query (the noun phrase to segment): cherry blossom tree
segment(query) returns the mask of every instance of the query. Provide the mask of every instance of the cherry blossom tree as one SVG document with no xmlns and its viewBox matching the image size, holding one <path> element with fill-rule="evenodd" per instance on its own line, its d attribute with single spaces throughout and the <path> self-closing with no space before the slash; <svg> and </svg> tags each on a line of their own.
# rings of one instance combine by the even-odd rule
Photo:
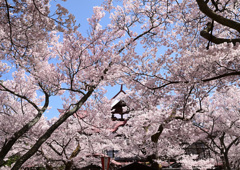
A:
<svg viewBox="0 0 240 170">
<path fill-rule="evenodd" d="M 131 28 L 134 26 L 150 33 L 143 37 L 139 43 L 144 52 L 139 54 L 136 49 L 132 48 L 127 55 L 142 58 L 136 61 L 139 65 L 124 63 L 126 70 L 126 74 L 131 76 L 131 83 L 126 75 L 124 82 L 140 94 L 142 100 L 147 99 L 142 103 L 158 106 L 160 101 L 159 98 L 165 98 L 166 107 L 172 106 L 174 110 L 165 123 L 175 119 L 187 121 L 191 120 L 197 112 L 204 112 L 202 105 L 202 101 L 212 92 L 225 86 L 230 84 L 234 86 L 238 86 L 239 66 L 238 68 L 239 34 L 238 26 L 239 22 L 238 14 L 239 3 L 235 1 L 205 1 L 201 0 L 191 1 L 137 1 L 126 1 L 122 0 L 122 6 L 115 7 L 110 5 L 115 1 L 106 1 L 106 6 L 110 10 L 116 10 L 112 16 L 115 26 L 124 30 L 132 40 L 142 35 Z M 152 138 L 156 143 L 163 130 L 162 124 L 160 124 L 156 134 Z M 160 55 L 158 50 L 166 46 L 166 50 Z"/>
<path fill-rule="evenodd" d="M 224 169 L 230 170 L 231 169 L 238 169 L 239 167 L 239 125 L 239 99 L 238 97 L 239 89 L 235 87 L 228 87 L 216 93 L 210 98 L 211 102 L 204 106 L 208 109 L 208 114 L 203 115 L 199 115 L 195 120 L 200 123 L 196 127 L 200 129 L 204 135 L 201 135 L 200 141 L 201 139 L 209 149 L 213 151 L 215 157 L 217 157 L 220 162 L 222 162 Z"/>
<path fill-rule="evenodd" d="M 97 100 L 99 100 L 99 95 L 97 99 L 89 99 L 86 103 L 87 108 L 83 110 L 80 109 L 78 112 L 68 119 L 60 126 L 55 130 L 45 143 L 43 143 L 36 153 L 23 164 L 24 168 L 39 167 L 47 167 L 48 169 L 61 168 L 67 169 L 84 167 L 90 164 L 100 165 L 100 157 L 104 155 L 106 150 L 113 148 L 118 150 L 120 146 L 115 145 L 119 143 L 114 143 L 113 140 L 117 134 L 115 132 L 119 127 L 118 122 L 112 122 L 110 114 L 111 106 L 111 102 L 105 97 L 100 100 L 105 102 L 103 103 L 98 103 Z M 57 117 L 49 121 L 41 121 L 29 131 L 27 140 L 23 138 L 24 143 L 22 142 L 15 144 L 16 148 L 14 149 L 14 153 L 20 155 L 28 150 L 30 146 L 34 144 L 36 139 L 38 139 L 42 134 L 45 131 L 53 124 L 57 121 Z M 62 116 L 66 113 L 64 109 L 59 109 Z M 45 124 L 44 128 L 41 126 Z M 35 133 L 32 133 L 33 129 Z M 9 154 L 13 156 L 13 153 Z"/>
<path fill-rule="evenodd" d="M 142 58 L 135 61 L 140 63 L 137 65 L 124 63 L 127 68 L 126 73 L 131 76 L 129 85 L 129 77 L 122 80 L 140 96 L 143 106 L 160 106 L 162 101 L 161 98 L 165 98 L 165 107 L 169 108 L 171 106 L 174 110 L 169 112 L 168 117 L 156 129 L 156 133 L 151 136 L 153 142 L 157 142 L 164 131 L 164 126 L 174 120 L 182 120 L 186 122 L 191 121 L 198 113 L 207 114 L 202 105 L 203 100 L 210 94 L 227 86 L 234 86 L 238 87 L 239 77 L 238 57 L 239 49 L 239 31 L 238 27 L 239 23 L 238 13 L 239 5 L 238 1 L 208 1 L 198 0 L 194 1 L 122 1 L 122 6 L 113 7 L 114 1 L 106 1 L 106 6 L 110 10 L 116 10 L 114 17 L 116 27 L 123 29 L 132 40 L 141 35 L 135 30 L 131 29 L 133 25 L 138 28 L 150 33 L 143 37 L 139 43 L 144 52 L 140 54 L 137 50 L 132 48 L 128 55 Z M 162 46 L 166 47 L 166 51 L 161 57 L 157 57 Z"/>
<path fill-rule="evenodd" d="M 178 154 L 170 152 L 169 157 L 175 157 L 183 152 L 176 140 L 182 138 L 195 129 L 190 126 L 197 115 L 210 115 L 204 106 L 205 100 L 212 103 L 208 96 L 227 87 L 239 89 L 239 77 L 239 2 L 235 0 L 198 0 L 194 1 L 186 0 L 124 0 L 118 1 L 106 0 L 102 6 L 93 8 L 94 14 L 88 20 L 90 28 L 88 36 L 83 36 L 74 25 L 74 17 L 65 9 L 60 4 L 54 16 L 50 13 L 48 0 L 1 0 L 1 30 L 0 34 L 1 46 L 0 81 L 1 105 L 1 136 L 0 167 L 14 154 L 20 155 L 12 169 L 16 169 L 29 164 L 31 159 L 42 161 L 50 160 L 61 157 L 61 161 L 66 165 L 76 158 L 71 156 L 78 147 L 78 142 L 87 142 L 78 138 L 87 136 L 87 134 L 81 136 L 76 130 L 72 133 L 70 128 L 77 128 L 71 125 L 72 116 L 80 111 L 90 113 L 89 118 L 96 116 L 96 121 L 89 121 L 88 129 L 95 126 L 99 128 L 102 122 L 108 115 L 100 114 L 100 108 L 108 113 L 110 109 L 109 105 L 104 105 L 104 100 L 105 87 L 109 85 L 124 84 L 130 91 L 128 95 L 128 105 L 133 111 L 128 126 L 118 130 L 133 139 L 129 139 L 135 155 L 140 154 L 139 149 L 154 148 L 146 154 L 164 154 L 166 148 L 158 149 L 163 145 L 178 148 Z M 52 96 L 62 96 L 64 114 L 50 124 L 41 115 L 49 109 L 49 102 Z M 113 141 L 117 142 L 107 126 L 103 126 L 103 132 L 92 136 L 93 140 L 105 140 L 100 145 L 93 148 L 101 149 L 117 143 L 105 141 Z M 109 25 L 101 26 L 101 20 L 107 12 L 110 16 Z M 142 135 L 142 137 L 134 136 L 125 132 L 130 127 L 131 131 Z M 91 102 L 93 98 L 102 99 L 97 102 L 101 107 Z M 46 155 L 46 148 L 51 148 L 52 155 Z M 122 142 L 120 146 L 128 150 L 127 143 Z M 63 32 L 63 41 L 59 40 L 59 31 Z M 62 147 L 62 152 L 56 152 L 55 147 Z M 70 135 L 59 137 L 61 131 Z M 5 78 L 9 71 L 13 74 L 10 78 Z M 224 101 L 226 106 L 231 105 L 230 101 Z M 223 143 L 220 145 L 228 147 L 229 143 Z M 238 141 L 235 137 L 231 146 Z M 57 140 L 66 141 L 62 145 Z M 175 138 L 171 138 L 170 134 L 175 134 Z M 62 130 L 66 126 L 68 130 Z M 178 130 L 182 129 L 182 135 Z M 76 141 L 75 134 L 78 136 Z"/>
<path fill-rule="evenodd" d="M 8 72 L 15 66 L 17 68 L 15 73 L 13 73 L 12 79 L 6 80 L 3 78 L 1 81 L 1 94 L 8 97 L 2 102 L 4 116 L 8 115 L 8 119 L 13 118 L 12 122 L 17 119 L 23 122 L 16 123 L 8 135 L 2 137 L 1 141 L 3 141 L 0 154 L 0 166 L 3 162 L 3 159 L 13 146 L 16 141 L 34 125 L 39 121 L 43 113 L 47 109 L 49 102 L 50 91 L 43 88 L 44 85 L 40 83 L 34 82 L 36 77 L 28 76 L 24 76 L 33 69 L 32 65 L 36 62 L 42 61 L 47 59 L 47 44 L 49 42 L 49 31 L 58 30 L 63 30 L 63 27 L 69 28 L 70 32 L 74 17 L 70 15 L 64 22 L 61 18 L 68 13 L 65 8 L 59 7 L 55 15 L 56 17 L 50 15 L 49 7 L 49 1 L 9 1 L 5 0 L 0 2 L 1 6 L 1 73 L 1 77 Z M 45 97 L 45 103 L 43 107 L 40 107 L 41 97 L 35 93 L 41 88 Z M 51 66 L 47 66 L 45 62 L 45 64 L 49 69 Z M 3 94 L 8 93 L 7 96 Z M 11 126 L 10 121 L 8 125 Z M 41 66 L 43 69 L 44 65 Z"/>
</svg>

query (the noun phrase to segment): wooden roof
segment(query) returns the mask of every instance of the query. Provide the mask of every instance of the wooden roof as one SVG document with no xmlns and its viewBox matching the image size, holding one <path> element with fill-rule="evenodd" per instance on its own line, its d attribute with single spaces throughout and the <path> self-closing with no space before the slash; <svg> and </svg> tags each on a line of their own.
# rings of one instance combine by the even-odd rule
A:
<svg viewBox="0 0 240 170">
<path fill-rule="evenodd" d="M 154 169 L 148 166 L 141 164 L 140 164 L 136 162 L 133 163 L 128 165 L 117 170 L 154 170 Z"/>
</svg>

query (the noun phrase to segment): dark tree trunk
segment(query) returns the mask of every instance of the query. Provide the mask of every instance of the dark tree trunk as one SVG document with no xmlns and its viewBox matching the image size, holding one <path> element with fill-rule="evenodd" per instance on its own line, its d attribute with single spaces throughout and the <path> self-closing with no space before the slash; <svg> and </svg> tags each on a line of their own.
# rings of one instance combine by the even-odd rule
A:
<svg viewBox="0 0 240 170">
<path fill-rule="evenodd" d="M 65 165 L 65 170 L 71 170 L 73 163 L 72 161 L 68 161 Z"/>
<path fill-rule="evenodd" d="M 78 111 L 81 107 L 87 100 L 91 95 L 93 92 L 95 88 L 91 87 L 93 88 L 89 89 L 88 93 L 83 96 L 80 101 L 76 104 L 74 108 L 68 111 L 63 115 L 47 130 L 37 141 L 28 152 L 23 155 L 15 164 L 12 169 L 13 170 L 19 170 L 23 164 L 25 162 L 38 151 L 39 148 L 51 135 L 66 119 Z"/>
</svg>

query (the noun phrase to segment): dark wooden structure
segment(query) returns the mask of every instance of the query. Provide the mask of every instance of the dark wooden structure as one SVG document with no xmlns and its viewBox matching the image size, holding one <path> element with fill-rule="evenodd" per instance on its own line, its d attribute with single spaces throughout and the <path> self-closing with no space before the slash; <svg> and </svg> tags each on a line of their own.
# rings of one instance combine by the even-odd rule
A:
<svg viewBox="0 0 240 170">
<path fill-rule="evenodd" d="M 118 97 L 121 93 L 126 94 L 123 90 L 123 86 L 121 84 L 121 88 L 120 91 L 110 100 L 113 100 L 113 103 L 111 107 L 111 111 L 112 115 L 111 119 L 114 121 L 125 121 L 124 115 L 129 113 L 130 112 L 130 108 L 127 105 L 125 101 L 121 99 L 117 99 L 117 95 Z"/>
<path fill-rule="evenodd" d="M 155 169 L 150 167 L 142 164 L 140 164 L 136 162 L 133 163 L 128 165 L 124 167 L 117 169 L 120 170 L 157 170 Z"/>
<path fill-rule="evenodd" d="M 195 142 L 187 147 L 185 149 L 186 154 L 191 155 L 189 154 L 194 154 L 198 155 L 198 159 L 203 159 L 210 158 L 210 149 L 202 142 L 200 141 L 196 141 L 198 142 Z"/>
</svg>

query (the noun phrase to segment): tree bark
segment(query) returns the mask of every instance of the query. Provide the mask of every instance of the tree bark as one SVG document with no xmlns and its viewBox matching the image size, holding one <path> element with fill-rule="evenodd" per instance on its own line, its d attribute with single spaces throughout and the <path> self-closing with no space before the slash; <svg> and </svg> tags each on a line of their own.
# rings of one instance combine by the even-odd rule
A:
<svg viewBox="0 0 240 170">
<path fill-rule="evenodd" d="M 49 104 L 49 96 L 46 92 L 45 95 L 45 103 L 42 109 L 40 111 L 37 106 L 34 107 L 38 110 L 38 114 L 30 121 L 19 130 L 13 134 L 11 138 L 7 141 L 6 142 L 1 149 L 0 154 L 0 167 L 3 166 L 4 162 L 4 159 L 7 154 L 15 143 L 19 138 L 33 127 L 40 119 L 42 115 L 45 111 L 47 108 Z M 12 93 L 11 91 L 10 93 Z"/>
<path fill-rule="evenodd" d="M 12 170 L 16 170 L 20 169 L 24 162 L 25 162 L 38 151 L 39 148 L 51 135 L 66 119 L 72 115 L 81 108 L 81 107 L 87 100 L 91 95 L 93 92 L 95 88 L 91 87 L 86 95 L 82 97 L 80 101 L 76 104 L 74 108 L 68 111 L 64 114 L 48 129 L 37 141 L 28 152 L 23 155 L 15 164 L 12 169 Z"/>
<path fill-rule="evenodd" d="M 68 161 L 65 165 L 65 170 L 71 170 L 73 163 L 72 161 Z"/>
<path fill-rule="evenodd" d="M 7 144 L 4 144 L 0 152 L 0 167 L 3 166 L 4 161 L 3 160 L 12 147 L 19 138 L 25 133 L 40 120 L 41 115 L 42 117 L 42 112 L 41 112 L 37 114 L 37 116 L 24 126 L 18 131 L 14 133 L 12 137 L 5 143 Z"/>
<path fill-rule="evenodd" d="M 206 2 L 203 1 L 205 0 L 196 0 L 197 3 L 201 12 L 202 12 L 210 18 L 215 21 L 221 24 L 230 28 L 234 29 L 240 33 L 240 23 L 232 20 L 230 19 L 224 18 L 223 16 L 219 15 L 213 11 L 209 8 Z"/>
</svg>

